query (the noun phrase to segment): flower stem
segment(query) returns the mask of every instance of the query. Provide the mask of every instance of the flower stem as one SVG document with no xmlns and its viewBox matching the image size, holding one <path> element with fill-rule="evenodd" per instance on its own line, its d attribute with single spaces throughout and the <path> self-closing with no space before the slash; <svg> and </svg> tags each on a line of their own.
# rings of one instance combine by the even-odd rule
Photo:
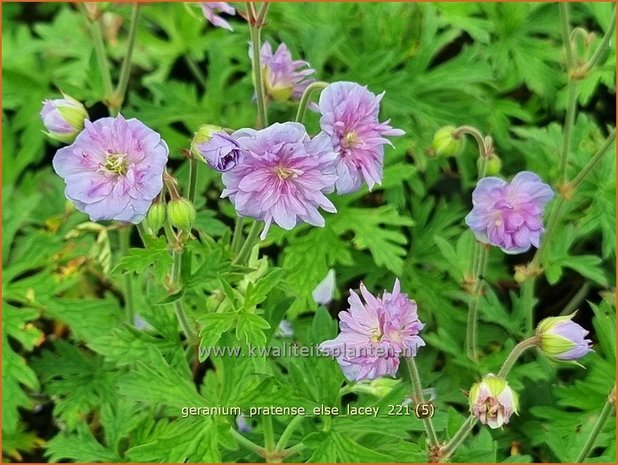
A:
<svg viewBox="0 0 618 465">
<path fill-rule="evenodd" d="M 613 37 L 615 31 L 616 25 L 616 9 L 614 9 L 613 19 L 610 22 L 608 28 L 594 54 L 584 66 L 584 71 L 588 71 L 598 64 L 606 49 L 609 45 L 610 41 Z"/>
<path fill-rule="evenodd" d="M 278 451 L 283 451 L 285 448 L 291 436 L 294 432 L 298 426 L 305 418 L 303 415 L 296 415 L 290 422 L 286 427 L 279 440 L 276 445 L 275 450 Z"/>
<path fill-rule="evenodd" d="M 518 343 L 512 350 L 504 362 L 497 375 L 497 376 L 502 378 L 506 378 L 508 374 L 518 359 L 526 350 L 530 348 L 538 345 L 538 339 L 536 336 L 532 336 Z"/>
<path fill-rule="evenodd" d="M 130 325 L 134 325 L 134 306 L 133 283 L 133 272 L 127 272 L 125 275 L 125 310 L 127 323 Z M 130 225 L 119 229 L 120 250 L 123 257 L 128 255 L 130 243 L 130 236 L 132 228 Z"/>
<path fill-rule="evenodd" d="M 197 337 L 195 332 L 189 323 L 185 313 L 180 298 L 173 302 L 173 306 L 179 323 L 188 341 L 189 345 L 193 345 L 197 343 Z M 182 250 L 175 249 L 173 250 L 172 279 L 172 286 L 175 291 L 179 291 L 181 286 L 182 253 Z"/>
<path fill-rule="evenodd" d="M 257 100 L 258 122 L 258 129 L 265 128 L 268 124 L 268 120 L 265 90 L 262 76 L 261 53 L 261 28 L 265 18 L 256 18 L 252 12 L 255 11 L 252 7 L 251 3 L 247 1 L 247 11 L 249 18 L 249 25 L 252 48 L 252 70 L 253 78 Z M 265 17 L 265 10 L 263 14 Z"/>
<path fill-rule="evenodd" d="M 238 254 L 234 259 L 232 264 L 244 264 L 248 257 L 258 237 L 260 228 L 260 224 L 256 221 L 254 221 L 248 234 Z"/>
<path fill-rule="evenodd" d="M 248 450 L 257 454 L 263 457 L 266 453 L 263 447 L 261 447 L 245 437 L 233 427 L 230 427 L 230 431 L 235 438 L 242 446 Z"/>
<path fill-rule="evenodd" d="M 440 454 L 439 454 L 441 461 L 446 461 L 456 450 L 460 446 L 476 424 L 478 420 L 472 415 L 470 415 L 452 438 L 445 445 L 440 448 Z"/>
<path fill-rule="evenodd" d="M 572 129 L 575 118 L 577 102 L 577 84 L 572 75 L 574 70 L 573 51 L 570 37 L 571 37 L 568 14 L 569 5 L 565 3 L 559 3 L 563 40 L 566 54 L 568 97 L 563 134 L 563 141 L 560 162 L 560 178 L 562 183 L 566 183 L 567 175 L 568 157 L 571 144 L 571 137 Z"/>
<path fill-rule="evenodd" d="M 191 203 L 195 203 L 196 194 L 197 190 L 197 185 L 199 166 L 199 161 L 192 156 L 189 159 L 189 182 L 187 190 L 187 198 Z"/>
<path fill-rule="evenodd" d="M 317 81 L 309 85 L 304 91 L 301 98 L 296 115 L 295 121 L 302 123 L 308 106 L 309 101 L 312 95 L 316 91 L 320 91 L 327 87 L 329 83 L 321 81 Z"/>
<path fill-rule="evenodd" d="M 582 463 L 587 458 L 593 447 L 598 435 L 609 417 L 614 410 L 616 402 L 616 398 L 615 385 L 614 385 L 600 414 L 591 432 L 584 445 L 579 453 L 575 463 Z"/>
<path fill-rule="evenodd" d="M 128 82 L 130 76 L 132 56 L 136 40 L 137 27 L 139 22 L 140 8 L 139 3 L 133 3 L 127 49 L 121 68 L 118 84 L 114 92 L 110 103 L 113 110 L 117 113 L 124 103 Z"/>
<path fill-rule="evenodd" d="M 571 187 L 574 191 L 580 186 L 583 181 L 590 172 L 597 164 L 606 153 L 609 148 L 616 138 L 616 132 L 615 127 L 609 135 L 597 152 L 593 156 L 573 180 L 571 183 Z"/>
<path fill-rule="evenodd" d="M 243 232 L 244 217 L 237 216 L 235 220 L 235 224 L 232 238 L 231 247 L 234 254 L 238 254 L 239 250 L 241 246 L 241 243 Z"/>
<path fill-rule="evenodd" d="M 476 345 L 476 333 L 478 318 L 478 310 L 482 292 L 483 280 L 486 270 L 488 255 L 488 248 L 476 240 L 474 253 L 476 256 L 473 260 L 472 268 L 473 268 L 474 283 L 468 303 L 468 315 L 466 335 L 466 352 L 469 358 L 473 360 L 478 360 L 478 355 Z"/>
<path fill-rule="evenodd" d="M 406 365 L 408 369 L 412 385 L 415 403 L 424 403 L 424 398 L 423 391 L 417 367 L 415 362 L 414 357 L 405 357 Z M 424 426 L 429 439 L 430 444 L 432 448 L 439 447 L 439 441 L 433 425 L 433 423 L 430 417 L 423 418 Z"/>
<path fill-rule="evenodd" d="M 103 84 L 103 102 L 108 106 L 108 101 L 112 95 L 113 91 L 113 86 L 111 76 L 110 68 L 105 47 L 100 20 L 95 21 L 91 21 L 87 9 L 83 3 L 78 3 L 79 7 L 89 27 L 93 42 L 95 52 Z"/>
<path fill-rule="evenodd" d="M 534 292 L 536 281 L 533 277 L 532 279 L 526 279 L 522 285 L 521 291 L 522 295 L 523 303 L 523 307 L 525 310 L 525 322 L 526 334 L 530 334 L 532 332 L 534 325 Z"/>
<path fill-rule="evenodd" d="M 477 422 L 476 417 L 471 414 L 451 439 L 443 446 L 439 450 L 439 458 L 443 461 L 447 460 L 463 442 Z M 498 377 L 506 378 L 506 377 L 520 356 L 528 349 L 537 345 L 538 341 L 537 337 L 533 336 L 522 341 L 514 347 L 498 372 Z"/>
</svg>

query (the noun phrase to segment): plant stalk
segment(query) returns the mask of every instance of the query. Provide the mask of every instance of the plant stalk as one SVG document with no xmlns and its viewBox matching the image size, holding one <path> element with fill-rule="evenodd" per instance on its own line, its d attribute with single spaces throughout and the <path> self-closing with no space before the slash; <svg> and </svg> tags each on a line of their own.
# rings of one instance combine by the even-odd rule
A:
<svg viewBox="0 0 618 465">
<path fill-rule="evenodd" d="M 614 410 L 615 409 L 616 399 L 615 385 L 614 385 L 600 414 L 591 432 L 584 445 L 579 453 L 575 463 L 582 463 L 588 456 L 592 449 L 597 438 L 605 423 Z"/>
<path fill-rule="evenodd" d="M 330 84 L 322 81 L 317 81 L 309 85 L 304 91 L 301 97 L 295 119 L 296 122 L 302 123 L 309 103 L 310 98 L 315 91 L 320 91 L 326 88 Z"/>
<path fill-rule="evenodd" d="M 296 415 L 290 422 L 286 427 L 279 440 L 276 445 L 275 450 L 278 451 L 283 451 L 285 448 L 290 438 L 298 426 L 304 419 L 304 415 Z"/>
<path fill-rule="evenodd" d="M 415 403 L 425 403 L 424 398 L 423 391 L 417 367 L 415 362 L 414 357 L 405 357 L 406 365 L 408 369 L 412 385 Z M 430 417 L 422 419 L 431 447 L 434 448 L 439 447 L 439 441 L 432 421 Z"/>
<path fill-rule="evenodd" d="M 252 48 L 252 72 L 257 102 L 258 120 L 258 129 L 265 128 L 268 124 L 268 119 L 265 90 L 262 76 L 261 53 L 261 28 L 265 18 L 256 18 L 252 12 L 256 11 L 248 1 L 247 10 L 249 17 L 249 25 Z M 264 11 L 264 17 L 266 12 Z"/>
<path fill-rule="evenodd" d="M 134 308 L 133 277 L 133 272 L 127 272 L 125 275 L 125 311 L 127 323 L 132 326 L 134 323 Z M 118 230 L 119 236 L 121 255 L 124 257 L 128 255 L 130 243 L 130 236 L 132 228 L 130 225 L 126 227 L 123 227 Z"/>
<path fill-rule="evenodd" d="M 191 326 L 188 320 L 180 299 L 180 298 L 173 302 L 173 306 L 179 323 L 188 341 L 189 345 L 193 345 L 197 343 L 197 337 L 195 332 Z M 182 252 L 182 250 L 173 249 L 172 279 L 172 287 L 176 293 L 179 291 L 181 286 Z"/>
<path fill-rule="evenodd" d="M 261 226 L 257 221 L 254 221 L 248 234 L 237 256 L 233 260 L 232 264 L 243 264 L 247 260 L 252 249 L 258 237 Z"/>
<path fill-rule="evenodd" d="M 124 102 L 131 70 L 131 66 L 132 56 L 135 45 L 140 13 L 140 7 L 139 3 L 133 3 L 127 49 L 121 68 L 118 84 L 112 96 L 111 103 L 111 107 L 117 114 Z"/>
</svg>

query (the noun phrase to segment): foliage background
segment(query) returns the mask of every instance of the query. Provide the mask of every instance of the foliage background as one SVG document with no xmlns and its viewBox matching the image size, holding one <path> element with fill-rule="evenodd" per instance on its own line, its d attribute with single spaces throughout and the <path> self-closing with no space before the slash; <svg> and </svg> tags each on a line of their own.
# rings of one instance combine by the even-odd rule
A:
<svg viewBox="0 0 618 465">
<path fill-rule="evenodd" d="M 417 356 L 423 384 L 435 388 L 437 413 L 434 419 L 441 436 L 451 436 L 466 416 L 466 390 L 481 374 L 496 371 L 512 347 L 524 336 L 522 306 L 513 266 L 527 263 L 532 255 L 510 257 L 492 249 L 487 276 L 491 289 L 482 302 L 480 335 L 484 356 L 477 367 L 462 354 L 467 298 L 461 287 L 473 239 L 463 223 L 475 181 L 475 148 L 471 142 L 457 161 L 429 157 L 432 135 L 440 126 L 470 124 L 493 136 L 506 177 L 528 168 L 552 184 L 557 180 L 566 94 L 564 55 L 556 4 L 403 4 L 272 4 L 263 38 L 275 44 L 282 40 L 316 69 L 321 80 L 354 80 L 377 92 L 386 91 L 381 115 L 408 133 L 387 151 L 383 188 L 335 199 L 339 213 L 328 217 L 325 229 L 300 227 L 288 234 L 274 228 L 262 250 L 268 259 L 251 264 L 259 270 L 244 278 L 228 266 L 224 245 L 233 221 L 233 208 L 221 199 L 217 173 L 200 171 L 198 229 L 215 240 L 194 241 L 190 249 L 199 264 L 187 281 L 185 297 L 209 344 L 233 344 L 243 340 L 272 345 L 282 344 L 272 333 L 286 310 L 299 344 L 317 343 L 336 334 L 336 312 L 346 307 L 347 288 L 356 288 L 361 279 L 375 292 L 390 287 L 398 275 L 406 292 L 418 302 L 427 345 Z M 118 265 L 116 232 L 90 224 L 64 201 L 62 180 L 53 173 L 50 163 L 57 146 L 45 138 L 38 115 L 42 99 L 59 95 L 59 89 L 85 102 L 93 119 L 103 116 L 102 85 L 85 21 L 70 4 L 3 4 L 3 138 L 2 143 L 3 245 L 3 456 L 6 460 L 191 462 L 260 460 L 237 445 L 229 430 L 233 418 L 178 418 L 179 405 L 311 405 L 327 404 L 384 405 L 401 402 L 409 389 L 398 381 L 386 395 L 338 394 L 343 379 L 335 362 L 327 359 L 230 359 L 213 357 L 200 365 L 187 360 L 170 306 L 158 305 L 166 293 L 159 283 L 170 265 L 164 242 L 154 242 Z M 521 396 L 521 413 L 503 430 L 478 429 L 453 458 L 457 461 L 571 461 L 578 454 L 615 380 L 615 158 L 608 155 L 568 205 L 545 266 L 547 274 L 537 289 L 537 321 L 576 303 L 579 322 L 591 330 L 596 351 L 583 361 L 587 369 L 561 367 L 530 353 L 508 379 Z M 181 155 L 195 129 L 205 121 L 235 128 L 254 125 L 247 25 L 234 19 L 235 33 L 207 26 L 197 9 L 179 4 L 144 4 L 125 116 L 136 116 L 161 133 L 171 148 L 170 167 L 184 184 L 188 171 Z M 307 418 L 292 438 L 307 447 L 294 461 L 424 461 L 422 426 L 414 417 L 383 417 L 376 419 L 335 417 L 325 432 L 323 418 Z M 569 177 L 578 172 L 615 123 L 615 41 L 606 62 L 578 83 L 579 112 L 573 134 Z M 612 3 L 572 4 L 571 23 L 596 33 L 590 47 L 597 45 L 612 15 Z M 130 328 L 123 323 L 122 272 L 139 271 L 138 307 L 147 329 Z M 314 305 L 310 292 L 332 266 L 337 270 L 338 299 L 326 309 Z M 615 418 L 607 423 L 594 448 L 595 461 L 615 462 Z M 106 40 L 115 73 L 125 51 L 126 26 Z M 229 320 L 216 320 L 211 313 L 220 301 L 234 301 L 245 310 Z M 241 290 L 254 281 L 254 299 L 218 293 L 222 280 Z M 293 105 L 275 104 L 270 119 L 283 121 L 293 116 Z M 205 76 L 202 86 L 191 74 L 185 57 L 198 63 Z M 111 5 L 112 16 L 128 22 L 129 6 Z M 290 419 L 275 417 L 275 431 L 279 435 Z M 306 125 L 315 132 L 318 117 L 310 114 Z M 260 442 L 260 424 L 248 436 Z"/>
</svg>

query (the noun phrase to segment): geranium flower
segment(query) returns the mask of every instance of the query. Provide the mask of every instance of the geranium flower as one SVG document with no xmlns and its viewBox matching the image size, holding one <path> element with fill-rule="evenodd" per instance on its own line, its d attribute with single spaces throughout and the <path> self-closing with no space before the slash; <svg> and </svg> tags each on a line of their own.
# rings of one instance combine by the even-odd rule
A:
<svg viewBox="0 0 618 465">
<path fill-rule="evenodd" d="M 382 181 L 384 145 L 392 143 L 383 136 L 399 136 L 404 134 L 403 130 L 391 128 L 388 121 L 380 123 L 378 119 L 380 103 L 384 93 L 377 96 L 364 87 L 352 82 L 337 82 L 328 86 L 321 94 L 318 106 L 321 114 L 320 127 L 331 138 L 333 146 L 338 154 L 336 171 L 339 178 L 336 184 L 337 193 L 343 194 L 357 191 L 361 188 L 363 181 L 367 183 L 370 190 Z"/>
<path fill-rule="evenodd" d="M 66 184 L 65 195 L 74 202 L 77 209 L 89 215 L 92 221 L 113 220 L 124 222 L 138 223 L 142 221 L 155 197 L 160 193 L 163 185 L 162 177 L 168 157 L 168 146 L 158 133 L 149 128 L 137 119 L 126 119 L 120 115 L 114 118 L 110 117 L 100 119 L 93 122 L 85 121 L 85 128 L 77 137 L 72 145 L 58 150 L 53 160 L 53 166 L 56 173 L 64 179 Z"/>
<path fill-rule="evenodd" d="M 232 26 L 227 21 L 217 14 L 222 12 L 231 15 L 235 15 L 236 11 L 235 8 L 230 5 L 226 2 L 200 2 L 199 4 L 205 17 L 213 26 L 222 28 L 233 31 Z"/>
<path fill-rule="evenodd" d="M 337 177 L 334 173 L 333 161 L 336 155 L 332 150 L 328 138 L 322 135 L 311 139 L 302 124 L 289 122 L 284 124 L 276 123 L 263 130 L 243 129 L 232 134 L 232 138 L 238 142 L 244 161 L 222 175 L 222 180 L 226 188 L 220 197 L 229 197 L 239 215 L 252 217 L 266 223 L 260 238 L 264 239 L 272 222 L 289 231 L 302 221 L 315 226 L 324 226 L 325 221 L 318 211 L 318 207 L 333 213 L 337 210 L 324 194 L 332 191 Z"/>
</svg>

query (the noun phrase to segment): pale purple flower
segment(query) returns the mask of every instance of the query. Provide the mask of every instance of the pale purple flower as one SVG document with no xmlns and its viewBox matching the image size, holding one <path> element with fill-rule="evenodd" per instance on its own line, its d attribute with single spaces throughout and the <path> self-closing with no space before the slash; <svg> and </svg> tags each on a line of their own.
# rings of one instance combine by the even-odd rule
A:
<svg viewBox="0 0 618 465">
<path fill-rule="evenodd" d="M 319 207 L 331 213 L 336 212 L 336 208 L 324 194 L 332 192 L 337 177 L 334 173 L 333 161 L 336 156 L 327 137 L 320 135 L 311 140 L 302 124 L 289 122 L 284 124 L 277 123 L 258 131 L 251 129 L 242 129 L 231 135 L 239 144 L 243 157 L 243 162 L 223 174 L 222 178 L 225 188 L 221 197 L 229 197 L 239 215 L 254 218 L 265 222 L 265 227 L 260 237 L 264 240 L 272 222 L 289 231 L 302 221 L 315 226 L 324 226 L 325 221 L 318 211 Z"/>
<path fill-rule="evenodd" d="M 84 128 L 84 122 L 88 117 L 87 111 L 81 102 L 63 93 L 63 98 L 50 100 L 50 99 L 44 100 L 40 116 L 49 136 L 57 140 L 67 143 L 72 142 L 76 136 Z"/>
<path fill-rule="evenodd" d="M 578 324 L 572 321 L 574 313 L 570 315 L 546 318 L 539 323 L 536 333 L 539 340 L 539 346 L 545 355 L 557 360 L 570 361 L 578 359 L 592 351 L 591 346 L 591 340 L 585 338 L 590 333 Z"/>
<path fill-rule="evenodd" d="M 218 171 L 223 172 L 230 170 L 240 162 L 242 158 L 238 143 L 230 136 L 223 131 L 213 133 L 208 141 L 196 145 L 197 151 L 204 159 L 210 167 Z"/>
<path fill-rule="evenodd" d="M 226 2 L 200 2 L 199 4 L 205 17 L 213 26 L 222 28 L 233 31 L 232 26 L 224 19 L 220 16 L 218 16 L 218 13 L 224 13 L 230 15 L 235 15 L 236 11 L 235 8 L 230 5 Z"/>
<path fill-rule="evenodd" d="M 335 279 L 335 269 L 330 269 L 325 277 L 315 288 L 312 293 L 312 297 L 314 301 L 318 304 L 326 305 L 332 301 L 334 296 L 336 286 Z"/>
<path fill-rule="evenodd" d="M 403 130 L 391 128 L 388 121 L 379 123 L 380 102 L 384 94 L 376 95 L 357 83 L 349 82 L 337 82 L 328 86 L 321 94 L 318 106 L 321 114 L 320 127 L 329 136 L 338 155 L 337 162 L 337 174 L 339 178 L 336 184 L 337 193 L 342 194 L 358 191 L 365 180 L 370 190 L 382 181 L 384 148 L 385 144 L 393 145 L 383 136 L 399 136 L 404 134 Z"/>
<path fill-rule="evenodd" d="M 301 60 L 293 60 L 290 51 L 284 43 L 280 44 L 274 53 L 270 43 L 265 42 L 260 49 L 260 53 L 263 79 L 266 92 L 268 96 L 277 101 L 287 101 L 290 97 L 299 100 L 307 87 L 314 79 L 307 77 L 315 73 L 314 69 L 310 68 L 308 62 Z M 252 52 L 250 46 L 250 55 L 252 59 Z"/>
<path fill-rule="evenodd" d="M 247 420 L 247 417 L 241 414 L 242 415 L 237 415 L 236 420 L 237 429 L 239 432 L 248 433 L 252 432 L 253 429 L 251 425 L 250 421 Z"/>
<path fill-rule="evenodd" d="M 517 174 L 510 183 L 496 177 L 485 177 L 479 181 L 472 195 L 473 209 L 465 218 L 466 223 L 471 229 L 479 241 L 499 247 L 507 254 L 516 254 L 526 252 L 531 246 L 538 247 L 543 231 L 543 214 L 545 206 L 552 198 L 554 194 L 550 186 L 542 182 L 539 176 L 531 172 L 524 171 Z"/>
<path fill-rule="evenodd" d="M 159 194 L 163 186 L 162 177 L 168 157 L 168 147 L 159 134 L 136 119 L 127 120 L 120 115 L 114 118 L 108 117 L 99 119 L 94 122 L 86 121 L 85 128 L 77 137 L 72 145 L 58 150 L 53 160 L 53 166 L 56 173 L 64 179 L 66 184 L 65 195 L 74 202 L 77 209 L 89 215 L 92 221 L 111 220 L 135 223 L 142 221 L 155 197 Z"/>
<path fill-rule="evenodd" d="M 339 313 L 341 332 L 335 339 L 323 342 L 319 347 L 323 352 L 336 358 L 347 379 L 354 381 L 376 378 L 387 375 L 395 377 L 402 356 L 411 357 L 415 356 L 418 348 L 426 344 L 417 334 L 425 326 L 418 320 L 416 303 L 401 292 L 398 278 L 391 293 L 385 291 L 382 297 L 377 298 L 370 294 L 361 282 L 360 289 L 366 303 L 362 302 L 360 298 L 354 291 L 350 291 L 349 303 L 350 309 Z"/>
<path fill-rule="evenodd" d="M 288 338 L 293 337 L 294 333 L 294 329 L 291 322 L 288 320 L 283 319 L 285 320 L 281 320 L 276 331 L 276 335 L 280 337 Z"/>
<path fill-rule="evenodd" d="M 509 422 L 510 418 L 513 413 L 517 413 L 519 404 L 517 394 L 510 387 L 504 379 L 491 374 L 483 378 L 481 382 L 474 384 L 470 390 L 469 395 L 469 403 L 470 413 L 476 417 L 482 424 L 487 425 L 492 429 L 498 428 Z"/>
</svg>

